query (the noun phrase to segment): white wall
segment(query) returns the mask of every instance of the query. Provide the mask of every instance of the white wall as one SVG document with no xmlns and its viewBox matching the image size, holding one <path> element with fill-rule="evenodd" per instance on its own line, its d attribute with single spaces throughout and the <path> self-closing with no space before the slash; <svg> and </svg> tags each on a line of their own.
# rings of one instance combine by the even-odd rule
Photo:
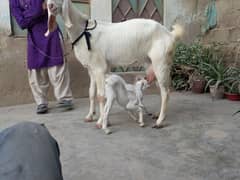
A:
<svg viewBox="0 0 240 180">
<path fill-rule="evenodd" d="M 196 0 L 165 0 L 164 3 L 164 25 L 169 28 L 175 23 L 177 22 L 180 23 L 187 23 L 187 24 L 191 23 L 194 19 L 196 15 L 195 13 L 197 13 L 197 6 Z M 195 10 L 196 12 L 194 12 Z"/>
<path fill-rule="evenodd" d="M 9 35 L 11 34 L 11 30 L 10 17 L 9 2 L 9 0 L 0 0 L 0 33 L 5 33 Z"/>
<path fill-rule="evenodd" d="M 112 22 L 112 0 L 91 0 L 91 18 L 94 19 L 102 21 Z"/>
<path fill-rule="evenodd" d="M 169 30 L 173 24 L 178 23 L 184 25 L 185 32 L 184 41 L 188 42 L 192 42 L 195 39 L 201 35 L 201 26 L 203 25 L 204 21 L 204 16 L 205 8 L 206 8 L 209 1 L 207 0 L 164 0 L 164 24 Z"/>
</svg>

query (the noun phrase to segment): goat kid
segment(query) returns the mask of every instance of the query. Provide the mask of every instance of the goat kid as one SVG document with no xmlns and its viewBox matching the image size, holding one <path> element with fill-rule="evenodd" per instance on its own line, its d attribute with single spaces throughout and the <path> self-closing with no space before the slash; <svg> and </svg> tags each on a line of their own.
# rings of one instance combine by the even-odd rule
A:
<svg viewBox="0 0 240 180">
<path fill-rule="evenodd" d="M 96 88 L 99 103 L 100 115 L 100 121 L 104 114 L 105 92 L 105 74 L 107 74 L 110 66 L 125 65 L 125 66 L 135 63 L 133 62 L 144 63 L 148 63 L 153 65 L 153 70 L 160 88 L 161 94 L 161 101 L 160 114 L 153 127 L 158 128 L 162 127 L 162 122 L 166 116 L 167 104 L 169 95 L 170 75 L 170 70 L 172 63 L 172 57 L 176 40 L 182 36 L 183 32 L 183 28 L 179 25 L 173 26 L 173 31 L 170 31 L 159 23 L 153 20 L 145 19 L 134 19 L 118 23 L 111 23 L 97 22 L 97 27 L 87 33 L 91 33 L 90 44 L 91 42 L 91 51 L 86 42 L 86 23 L 87 21 L 90 27 L 94 26 L 94 21 L 89 19 L 78 10 L 74 8 L 70 0 L 46 0 L 48 5 L 49 19 L 48 32 L 54 31 L 56 16 L 60 14 L 64 22 L 66 30 L 71 41 L 74 45 L 74 52 L 77 59 L 82 65 L 88 69 L 90 80 L 89 96 L 90 100 L 90 105 L 89 112 L 85 119 L 90 120 L 93 118 L 94 111 Z M 78 39 L 83 33 L 85 37 Z M 105 129 L 106 125 L 103 124 L 102 128 Z"/>
<path fill-rule="evenodd" d="M 115 101 L 127 111 L 129 115 L 133 120 L 138 121 L 139 124 L 142 128 L 144 125 L 143 118 L 143 114 L 146 108 L 143 104 L 143 91 L 149 87 L 149 85 L 146 79 L 142 77 L 137 77 L 135 82 L 134 84 L 130 84 L 126 83 L 124 79 L 121 77 L 117 75 L 113 74 L 106 76 L 105 85 L 105 92 L 106 102 L 104 108 L 104 112 L 103 119 L 98 120 L 97 125 L 98 128 L 101 128 L 102 126 L 103 125 L 107 127 L 109 114 L 113 105 Z M 110 134 L 111 132 L 109 128 L 105 128 L 104 130 L 106 134 Z M 138 120 L 135 114 L 136 112 L 138 112 Z"/>
</svg>

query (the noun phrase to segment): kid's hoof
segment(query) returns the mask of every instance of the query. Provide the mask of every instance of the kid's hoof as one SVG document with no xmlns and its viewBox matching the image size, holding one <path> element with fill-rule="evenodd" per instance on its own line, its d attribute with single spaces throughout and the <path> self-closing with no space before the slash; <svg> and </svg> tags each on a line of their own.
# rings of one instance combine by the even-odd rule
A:
<svg viewBox="0 0 240 180">
<path fill-rule="evenodd" d="M 164 127 L 162 124 L 158 125 L 156 124 L 151 127 L 157 129 L 164 128 Z"/>
<path fill-rule="evenodd" d="M 102 125 L 101 124 L 97 124 L 95 125 L 97 129 L 102 129 Z"/>
<path fill-rule="evenodd" d="M 93 118 L 86 118 L 85 117 L 84 122 L 89 123 L 94 121 Z"/>
<path fill-rule="evenodd" d="M 109 129 L 104 129 L 105 134 L 107 135 L 112 134 L 111 130 Z"/>
</svg>

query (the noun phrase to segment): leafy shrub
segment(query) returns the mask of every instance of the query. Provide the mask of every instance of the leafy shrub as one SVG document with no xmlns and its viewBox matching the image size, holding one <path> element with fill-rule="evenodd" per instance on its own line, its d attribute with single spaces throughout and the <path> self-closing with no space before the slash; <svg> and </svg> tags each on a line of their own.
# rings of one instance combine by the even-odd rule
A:
<svg viewBox="0 0 240 180">
<path fill-rule="evenodd" d="M 232 93 L 239 94 L 240 92 L 240 69 L 236 67 L 230 67 L 228 71 L 228 79 L 227 77 L 225 84 L 224 82 L 225 89 L 227 92 Z"/>
<path fill-rule="evenodd" d="M 174 59 L 174 64 L 179 65 L 179 64 L 184 65 L 191 66 L 189 67 L 197 68 L 200 63 L 204 62 L 209 63 L 210 60 L 214 58 L 213 50 L 214 49 L 205 47 L 199 43 L 194 43 L 189 45 L 181 43 L 179 43 L 176 47 Z"/>
<path fill-rule="evenodd" d="M 223 64 L 221 60 L 215 61 L 211 61 L 213 62 L 207 63 L 203 62 L 200 67 L 201 70 L 204 75 L 204 76 L 207 81 L 207 83 L 205 89 L 206 89 L 211 85 L 215 85 L 217 89 L 220 85 L 224 85 L 224 84 L 228 79 L 231 73 L 231 70 Z"/>
<path fill-rule="evenodd" d="M 171 73 L 172 79 L 172 86 L 173 86 L 175 90 L 189 90 L 191 86 L 190 84 L 191 82 L 191 78 L 197 74 L 199 78 L 203 76 L 201 69 L 202 63 L 208 63 L 213 60 L 215 55 L 213 50 L 214 49 L 205 47 L 199 43 L 194 43 L 189 45 L 181 43 L 179 43 L 176 47 L 173 64 Z"/>
</svg>

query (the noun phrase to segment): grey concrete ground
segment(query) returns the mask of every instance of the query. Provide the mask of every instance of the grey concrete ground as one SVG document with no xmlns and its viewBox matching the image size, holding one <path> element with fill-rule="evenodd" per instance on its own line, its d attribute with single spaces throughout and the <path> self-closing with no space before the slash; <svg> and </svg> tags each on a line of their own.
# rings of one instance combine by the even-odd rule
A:
<svg viewBox="0 0 240 180">
<path fill-rule="evenodd" d="M 105 135 L 102 131 L 95 129 L 94 123 L 84 123 L 83 120 L 88 108 L 88 99 L 80 99 L 75 101 L 75 110 L 68 112 L 60 112 L 54 108 L 54 103 L 50 103 L 52 108 L 49 114 L 45 115 L 35 115 L 35 108 L 34 104 L 0 108 L 0 129 L 4 128 L 21 121 L 31 121 L 45 123 L 52 134 L 58 141 L 61 149 L 61 159 L 63 166 L 63 172 L 65 180 L 102 180 L 106 179 L 111 180 L 240 180 L 240 116 L 233 117 L 231 114 L 240 108 L 240 102 L 231 102 L 226 100 L 212 101 L 209 95 L 195 95 L 187 93 L 172 93 L 169 105 L 168 116 L 165 122 L 167 126 L 163 129 L 157 130 L 151 128 L 153 122 L 150 118 L 146 116 L 147 127 L 141 128 L 134 122 L 117 106 L 115 105 L 110 117 L 114 133 L 111 135 Z M 150 111 L 157 111 L 159 106 L 159 97 L 156 95 L 149 95 L 145 97 L 145 103 Z"/>
</svg>

